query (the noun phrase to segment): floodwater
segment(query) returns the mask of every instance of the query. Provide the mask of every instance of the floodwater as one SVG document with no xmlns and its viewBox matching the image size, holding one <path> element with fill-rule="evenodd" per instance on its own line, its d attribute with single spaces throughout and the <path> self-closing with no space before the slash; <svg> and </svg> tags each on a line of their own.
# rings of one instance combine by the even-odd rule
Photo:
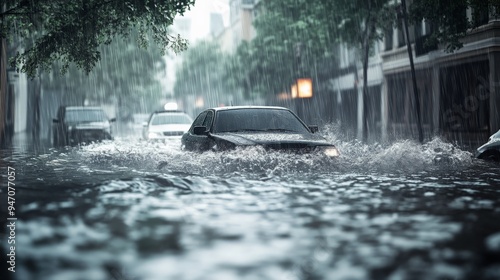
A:
<svg viewBox="0 0 500 280">
<path fill-rule="evenodd" d="M 17 279 L 97 279 L 180 279 L 392 279 L 500 279 L 500 165 L 473 159 L 472 154 L 437 139 L 421 145 L 411 141 L 401 141 L 385 145 L 343 141 L 336 137 L 334 131 L 326 131 L 325 136 L 337 144 L 342 156 L 332 161 L 320 155 L 294 155 L 277 152 L 268 153 L 259 147 L 223 153 L 208 152 L 201 154 L 180 151 L 179 144 L 147 143 L 134 137 L 80 147 L 34 151 L 17 148 L 2 153 L 2 186 L 0 195 L 3 218 L 7 215 L 7 166 L 15 168 L 15 246 L 15 273 L 2 266 L 2 274 Z M 4 266 L 8 249 L 7 230 L 4 226 L 1 243 Z"/>
</svg>

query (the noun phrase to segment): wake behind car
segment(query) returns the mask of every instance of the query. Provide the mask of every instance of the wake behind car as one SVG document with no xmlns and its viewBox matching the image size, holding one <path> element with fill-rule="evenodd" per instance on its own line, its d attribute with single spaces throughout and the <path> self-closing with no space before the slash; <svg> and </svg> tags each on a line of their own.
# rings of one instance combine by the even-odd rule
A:
<svg viewBox="0 0 500 280">
<path fill-rule="evenodd" d="M 61 106 L 58 110 L 56 118 L 53 121 L 52 134 L 53 132 L 53 143 L 55 147 L 59 146 L 74 145 L 104 140 L 113 140 L 110 122 L 114 122 L 115 118 L 109 119 L 103 109 L 99 107 L 71 106 Z"/>
<path fill-rule="evenodd" d="M 482 146 L 477 149 L 475 156 L 480 159 L 495 161 L 500 162 L 500 130 L 499 130 L 490 137 L 487 143 L 483 144 Z"/>
<path fill-rule="evenodd" d="M 181 136 L 187 131 L 193 122 L 191 117 L 182 111 L 170 110 L 164 111 L 157 111 L 151 114 L 148 122 L 144 123 L 143 130 L 142 134 L 144 139 L 149 140 L 160 140 L 164 141 L 171 140 L 180 140 Z"/>
<path fill-rule="evenodd" d="M 339 153 L 335 146 L 320 135 L 314 133 L 318 131 L 318 126 L 308 126 L 288 108 L 267 106 L 236 106 L 232 107 L 220 107 L 208 109 L 199 114 L 188 131 L 182 138 L 182 148 L 190 151 L 225 150 L 234 148 L 238 146 L 251 146 L 260 145 L 267 149 L 291 151 L 301 153 L 319 151 L 330 157 L 337 157 Z"/>
</svg>

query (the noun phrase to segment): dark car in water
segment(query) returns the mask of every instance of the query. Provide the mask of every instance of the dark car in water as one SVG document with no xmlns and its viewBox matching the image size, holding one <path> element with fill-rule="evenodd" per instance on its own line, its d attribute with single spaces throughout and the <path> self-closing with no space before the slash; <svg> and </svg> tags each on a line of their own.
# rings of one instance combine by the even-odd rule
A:
<svg viewBox="0 0 500 280">
<path fill-rule="evenodd" d="M 52 131 L 53 141 L 53 145 L 57 147 L 62 146 L 73 145 L 113 139 L 110 123 L 115 121 L 115 118 L 109 119 L 103 109 L 99 107 L 71 106 L 61 106 L 58 110 L 56 118 L 53 121 Z"/>
<path fill-rule="evenodd" d="M 484 144 L 477 149 L 475 154 L 476 158 L 500 162 L 500 130 L 495 133 L 489 137 L 488 142 Z"/>
<path fill-rule="evenodd" d="M 318 126 L 308 126 L 290 110 L 282 107 L 262 106 L 232 106 L 230 107 L 220 107 L 208 109 L 200 113 L 194 121 L 188 131 L 182 138 L 182 149 L 191 151 L 224 150 L 230 149 L 240 146 L 252 146 L 259 145 L 270 150 L 281 150 L 305 153 L 319 151 L 330 157 L 335 157 L 339 155 L 337 148 L 320 135 L 314 133 L 318 131 Z"/>
</svg>

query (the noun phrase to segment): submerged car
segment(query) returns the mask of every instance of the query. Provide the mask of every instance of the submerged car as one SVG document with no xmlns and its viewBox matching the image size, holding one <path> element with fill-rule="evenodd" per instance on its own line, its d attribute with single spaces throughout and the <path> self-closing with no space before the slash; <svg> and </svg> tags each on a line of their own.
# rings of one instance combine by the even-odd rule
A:
<svg viewBox="0 0 500 280">
<path fill-rule="evenodd" d="M 199 114 L 191 126 L 188 132 L 182 136 L 182 149 L 190 151 L 204 151 L 211 150 L 215 151 L 231 149 L 240 146 L 252 146 L 259 145 L 271 150 L 282 150 L 303 153 L 318 151 L 323 153 L 330 157 L 337 157 L 339 153 L 336 147 L 320 135 L 314 133 L 318 131 L 318 126 L 308 126 L 290 110 L 282 107 L 262 106 L 233 106 L 231 107 L 220 107 L 208 109 Z"/>
<path fill-rule="evenodd" d="M 61 106 L 58 110 L 56 118 L 53 121 L 52 131 L 53 135 L 53 145 L 57 147 L 62 146 L 73 145 L 113 139 L 110 122 L 114 122 L 115 118 L 109 119 L 103 109 L 99 107 L 71 106 Z"/>
<path fill-rule="evenodd" d="M 190 127 L 193 121 L 191 117 L 185 113 L 181 111 L 157 111 L 152 113 L 150 117 L 148 122 L 144 123 L 143 130 L 142 134 L 144 139 L 149 140 L 179 140 L 182 136 Z"/>
<path fill-rule="evenodd" d="M 484 144 L 477 149 L 475 156 L 480 159 L 489 160 L 500 162 L 500 130 L 499 130 L 490 137 L 487 143 Z"/>
</svg>

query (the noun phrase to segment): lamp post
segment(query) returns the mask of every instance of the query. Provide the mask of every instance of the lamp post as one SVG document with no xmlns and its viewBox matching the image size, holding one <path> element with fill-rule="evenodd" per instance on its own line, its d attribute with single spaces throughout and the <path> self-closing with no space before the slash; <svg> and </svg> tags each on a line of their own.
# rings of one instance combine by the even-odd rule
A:
<svg viewBox="0 0 500 280">
<path fill-rule="evenodd" d="M 416 82 L 416 78 L 413 59 L 412 49 L 409 37 L 408 24 L 407 19 L 406 4 L 406 0 L 401 0 L 402 15 L 403 17 L 405 36 L 407 47 L 410 63 L 412 78 L 414 96 L 415 102 L 415 106 L 417 121 L 417 126 L 419 135 L 419 139 L 420 143 L 423 143 L 423 134 L 421 121 L 420 110 L 420 102 L 418 92 L 418 88 Z"/>
</svg>

